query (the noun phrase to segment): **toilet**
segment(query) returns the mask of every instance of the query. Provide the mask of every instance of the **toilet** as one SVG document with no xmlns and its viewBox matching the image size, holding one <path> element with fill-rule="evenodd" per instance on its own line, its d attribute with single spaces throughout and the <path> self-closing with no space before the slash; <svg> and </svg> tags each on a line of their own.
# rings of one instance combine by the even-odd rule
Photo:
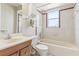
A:
<svg viewBox="0 0 79 59">
<path fill-rule="evenodd" d="M 42 56 L 47 56 L 48 54 L 48 46 L 43 44 L 40 44 L 39 41 L 38 37 L 36 35 L 32 40 L 32 44 L 33 48 L 37 50 L 41 57 Z"/>
</svg>

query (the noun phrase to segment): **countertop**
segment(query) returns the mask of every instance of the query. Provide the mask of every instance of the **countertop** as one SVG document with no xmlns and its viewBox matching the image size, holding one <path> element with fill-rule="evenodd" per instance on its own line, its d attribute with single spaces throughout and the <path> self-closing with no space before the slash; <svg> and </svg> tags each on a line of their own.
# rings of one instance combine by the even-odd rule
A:
<svg viewBox="0 0 79 59">
<path fill-rule="evenodd" d="M 24 42 L 29 40 L 33 40 L 31 39 L 35 37 L 35 36 L 28 37 L 20 35 L 21 36 L 18 35 L 16 36 L 14 36 L 10 39 L 0 39 L 0 50 L 8 48 L 16 45 Z"/>
</svg>

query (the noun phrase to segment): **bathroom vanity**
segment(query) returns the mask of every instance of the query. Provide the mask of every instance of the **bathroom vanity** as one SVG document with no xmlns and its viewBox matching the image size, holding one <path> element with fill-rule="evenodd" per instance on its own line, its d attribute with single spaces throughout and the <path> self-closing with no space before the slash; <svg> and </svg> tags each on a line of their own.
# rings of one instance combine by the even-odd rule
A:
<svg viewBox="0 0 79 59">
<path fill-rule="evenodd" d="M 18 44 L 14 46 L 4 49 L 0 50 L 0 56 L 27 56 L 31 55 L 31 40 L 24 42 L 20 44 Z"/>
<path fill-rule="evenodd" d="M 10 40 L 0 40 L 0 56 L 30 56 L 32 52 L 32 48 L 31 44 L 32 40 L 29 38 L 25 38 L 27 39 L 23 38 L 22 40 L 22 37 L 18 37 L 21 38 L 21 39 L 14 40 L 16 39 L 12 40 L 14 39 Z M 4 43 L 1 43 L 2 42 Z"/>
</svg>

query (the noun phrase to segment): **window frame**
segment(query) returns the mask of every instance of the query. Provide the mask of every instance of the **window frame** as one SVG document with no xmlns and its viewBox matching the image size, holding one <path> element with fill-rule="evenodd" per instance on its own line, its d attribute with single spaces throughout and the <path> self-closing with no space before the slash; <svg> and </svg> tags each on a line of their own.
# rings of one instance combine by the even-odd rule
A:
<svg viewBox="0 0 79 59">
<path fill-rule="evenodd" d="M 59 12 L 59 26 L 57 27 L 56 26 L 54 27 L 55 26 L 49 27 L 48 24 L 48 13 L 46 13 L 46 28 L 56 28 L 60 28 L 60 10 L 58 10 Z M 52 19 L 56 19 L 58 18 L 54 18 Z"/>
</svg>

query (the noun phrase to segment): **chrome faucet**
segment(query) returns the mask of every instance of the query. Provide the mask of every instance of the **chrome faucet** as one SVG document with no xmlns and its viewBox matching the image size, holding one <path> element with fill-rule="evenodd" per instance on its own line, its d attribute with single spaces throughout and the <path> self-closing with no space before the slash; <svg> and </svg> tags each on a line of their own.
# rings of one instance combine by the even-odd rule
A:
<svg viewBox="0 0 79 59">
<path fill-rule="evenodd" d="M 8 34 L 7 39 L 10 39 L 11 38 L 10 34 Z"/>
</svg>

